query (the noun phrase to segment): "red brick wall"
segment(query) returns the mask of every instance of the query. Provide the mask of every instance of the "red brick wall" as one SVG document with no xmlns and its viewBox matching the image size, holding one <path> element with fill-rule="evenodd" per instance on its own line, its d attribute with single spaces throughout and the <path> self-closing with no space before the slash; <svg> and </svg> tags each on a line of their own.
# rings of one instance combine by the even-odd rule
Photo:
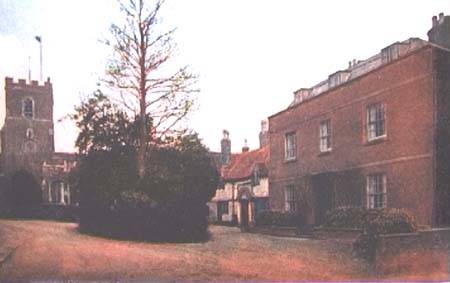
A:
<svg viewBox="0 0 450 283">
<path fill-rule="evenodd" d="M 433 183 L 433 125 L 434 127 L 432 47 L 425 47 L 403 58 L 379 68 L 292 108 L 277 114 L 269 118 L 270 139 L 270 187 L 271 207 L 275 210 L 284 210 L 284 189 L 286 185 L 299 182 L 299 177 L 329 171 L 337 172 L 356 168 L 364 177 L 368 174 L 382 172 L 387 174 L 387 207 L 400 207 L 409 210 L 421 224 L 431 224 Z M 366 106 L 378 102 L 385 102 L 386 128 L 387 138 L 380 143 L 367 143 L 365 130 L 366 126 Z M 332 150 L 330 154 L 320 155 L 319 146 L 319 123 L 326 119 L 331 119 L 332 135 Z M 297 160 L 292 162 L 284 162 L 284 134 L 291 131 L 296 131 L 297 139 Z M 365 205 L 365 185 L 361 188 L 362 204 Z"/>
</svg>

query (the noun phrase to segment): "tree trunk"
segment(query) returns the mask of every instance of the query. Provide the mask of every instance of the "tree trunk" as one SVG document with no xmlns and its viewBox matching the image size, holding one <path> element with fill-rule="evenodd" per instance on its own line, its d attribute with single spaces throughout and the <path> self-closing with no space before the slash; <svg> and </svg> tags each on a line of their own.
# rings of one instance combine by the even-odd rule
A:
<svg viewBox="0 0 450 283">
<path fill-rule="evenodd" d="M 140 69 L 139 92 L 140 122 L 139 141 L 139 146 L 137 154 L 137 165 L 138 175 L 141 180 L 144 176 L 145 172 L 145 158 L 147 141 L 146 116 L 146 82 L 147 78 L 146 65 L 146 57 L 147 45 L 146 38 L 144 30 L 144 26 L 142 23 L 141 14 L 143 5 L 142 1 L 139 1 L 139 30 L 140 40 L 139 44 L 140 52 L 139 65 Z"/>
</svg>

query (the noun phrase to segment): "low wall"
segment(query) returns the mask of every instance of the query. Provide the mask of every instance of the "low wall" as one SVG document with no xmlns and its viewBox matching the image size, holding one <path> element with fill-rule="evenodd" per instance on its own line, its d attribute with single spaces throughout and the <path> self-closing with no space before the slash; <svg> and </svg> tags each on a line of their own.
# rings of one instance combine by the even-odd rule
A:
<svg viewBox="0 0 450 283">
<path fill-rule="evenodd" d="M 33 219 L 54 220 L 68 222 L 77 222 L 79 213 L 79 207 L 70 205 L 46 204 L 39 204 L 41 205 L 23 207 L 19 208 L 15 208 L 14 210 L 10 210 L 6 216 L 8 218 L 28 218 Z"/>
<path fill-rule="evenodd" d="M 448 249 L 450 245 L 450 228 L 437 228 L 432 230 L 421 231 L 414 233 L 401 234 L 381 235 L 377 246 L 376 255 L 380 257 L 386 257 L 398 254 L 399 252 L 410 249 L 411 250 L 438 249 Z"/>
<path fill-rule="evenodd" d="M 285 226 L 270 226 L 266 225 L 268 226 L 261 226 L 249 227 L 246 231 L 251 233 L 255 233 L 284 237 L 297 237 L 304 238 L 306 237 L 309 238 L 313 236 L 307 233 L 303 233 L 296 228 L 297 227 Z"/>
<path fill-rule="evenodd" d="M 356 240 L 358 236 L 362 233 L 362 230 L 360 229 L 330 228 L 327 228 L 322 227 L 318 228 L 314 228 L 314 233 L 313 231 L 314 238 L 321 239 L 328 239 L 345 240 L 352 241 Z"/>
<path fill-rule="evenodd" d="M 439 228 L 413 233 L 401 234 L 381 235 L 378 241 L 375 256 L 375 267 L 379 272 L 386 273 L 391 273 L 397 270 L 412 270 L 417 269 L 419 265 L 424 268 L 435 269 L 448 269 L 450 242 L 450 228 Z"/>
</svg>

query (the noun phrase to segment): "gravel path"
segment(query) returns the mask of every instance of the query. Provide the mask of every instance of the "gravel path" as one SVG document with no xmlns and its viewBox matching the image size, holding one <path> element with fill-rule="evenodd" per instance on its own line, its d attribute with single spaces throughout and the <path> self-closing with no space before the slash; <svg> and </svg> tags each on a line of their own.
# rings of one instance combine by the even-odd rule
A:
<svg viewBox="0 0 450 283">
<path fill-rule="evenodd" d="M 237 228 L 211 226 L 212 239 L 206 243 L 194 244 L 165 244 L 143 243 L 111 240 L 79 234 L 76 224 L 41 221 L 18 221 L 0 220 L 0 255 L 3 251 L 10 250 L 9 256 L 0 266 L 0 282 L 28 282 L 32 280 L 122 280 L 131 280 L 144 279 L 148 281 L 322 281 L 363 281 L 381 279 L 369 275 L 366 264 L 362 261 L 352 257 L 349 245 L 331 241 L 307 240 L 274 237 L 264 235 L 240 233 Z"/>
</svg>

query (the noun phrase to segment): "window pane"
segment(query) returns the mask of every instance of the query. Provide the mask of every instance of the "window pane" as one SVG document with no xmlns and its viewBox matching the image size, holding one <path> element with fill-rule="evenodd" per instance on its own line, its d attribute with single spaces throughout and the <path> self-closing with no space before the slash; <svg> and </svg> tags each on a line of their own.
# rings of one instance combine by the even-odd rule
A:
<svg viewBox="0 0 450 283">
<path fill-rule="evenodd" d="M 384 105 L 381 103 L 373 105 L 372 105 L 367 108 L 367 128 L 368 138 L 369 140 L 377 137 L 385 135 L 385 118 Z"/>
<path fill-rule="evenodd" d="M 286 211 L 292 212 L 296 211 L 297 207 L 296 206 L 296 194 L 295 187 L 293 186 L 287 186 L 285 190 L 286 207 Z"/>
<path fill-rule="evenodd" d="M 28 118 L 32 118 L 33 116 L 33 101 L 30 99 L 26 99 L 23 103 L 23 115 Z"/>
<path fill-rule="evenodd" d="M 320 131 L 320 142 L 319 140 L 320 146 L 320 151 L 326 151 L 330 149 L 331 147 L 331 124 L 330 120 L 326 120 L 326 121 L 321 122 L 319 128 L 320 128 L 319 133 Z"/>
<path fill-rule="evenodd" d="M 381 208 L 386 207 L 386 178 L 385 174 L 374 174 L 376 175 L 372 175 L 368 176 L 367 181 L 367 187 L 368 207 L 371 208 Z"/>
<path fill-rule="evenodd" d="M 291 159 L 295 158 L 296 154 L 296 140 L 295 133 L 290 133 L 285 135 L 285 149 L 286 147 L 285 158 L 287 159 Z"/>
</svg>

